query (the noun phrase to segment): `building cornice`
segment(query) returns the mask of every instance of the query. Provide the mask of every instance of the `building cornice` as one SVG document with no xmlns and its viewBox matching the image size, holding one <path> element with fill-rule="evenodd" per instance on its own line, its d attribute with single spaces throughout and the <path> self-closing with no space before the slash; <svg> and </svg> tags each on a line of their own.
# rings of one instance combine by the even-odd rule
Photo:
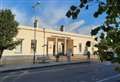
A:
<svg viewBox="0 0 120 82">
<path fill-rule="evenodd" d="M 63 30 L 63 32 L 50 29 L 46 28 L 45 31 L 47 33 L 57 34 L 62 35 L 71 36 L 85 38 L 92 38 L 92 37 L 88 35 L 76 34 L 78 33 L 65 32 Z M 18 29 L 21 29 L 34 31 L 34 28 L 31 26 L 24 26 L 20 25 L 19 27 L 18 25 Z M 43 32 L 43 28 L 36 28 L 36 31 L 39 32 Z"/>
</svg>

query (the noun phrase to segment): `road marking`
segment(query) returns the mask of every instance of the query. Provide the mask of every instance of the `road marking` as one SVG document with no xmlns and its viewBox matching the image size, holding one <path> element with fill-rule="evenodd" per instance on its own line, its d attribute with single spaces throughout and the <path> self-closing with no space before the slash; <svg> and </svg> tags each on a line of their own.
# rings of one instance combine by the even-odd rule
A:
<svg viewBox="0 0 120 82">
<path fill-rule="evenodd" d="M 4 82 L 6 80 L 10 78 L 16 78 L 18 76 L 14 75 L 10 75 L 12 76 L 6 75 L 8 76 L 4 76 L 0 81 L 0 82 Z"/>
<path fill-rule="evenodd" d="M 103 82 L 114 78 L 119 77 L 120 77 L 120 74 L 115 75 L 110 77 L 105 78 L 101 80 L 95 82 Z"/>
<path fill-rule="evenodd" d="M 23 71 L 23 73 L 22 73 L 18 76 L 15 78 L 13 82 L 17 82 L 15 81 L 19 79 L 24 75 L 30 74 L 29 73 L 29 71 Z"/>
<path fill-rule="evenodd" d="M 0 79 L 0 82 L 4 82 L 6 80 L 10 78 L 14 79 L 19 77 L 20 76 L 27 74 L 28 74 L 28 71 L 24 71 L 22 72 L 13 72 L 8 75 L 4 76 Z"/>
<path fill-rule="evenodd" d="M 43 72 L 55 72 L 64 70 L 66 69 L 61 68 L 63 69 L 54 69 L 44 70 L 38 71 L 36 72 L 38 73 Z M 33 73 L 31 74 L 35 73 L 36 73 L 34 70 L 33 72 L 28 73 L 30 74 Z"/>
<path fill-rule="evenodd" d="M 40 70 L 40 72 L 38 69 L 37 73 L 38 73 L 43 72 L 54 72 L 66 70 L 70 70 L 74 68 L 79 68 L 77 67 L 73 67 L 67 68 L 65 67 L 63 68 L 51 69 L 44 70 Z M 29 72 L 29 74 L 31 74 L 36 73 L 36 71 L 33 71 Z"/>
</svg>

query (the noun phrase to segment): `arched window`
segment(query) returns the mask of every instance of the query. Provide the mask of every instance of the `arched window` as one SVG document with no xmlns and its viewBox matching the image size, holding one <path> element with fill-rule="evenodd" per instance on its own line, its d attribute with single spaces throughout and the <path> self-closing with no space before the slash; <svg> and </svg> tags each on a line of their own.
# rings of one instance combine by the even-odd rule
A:
<svg viewBox="0 0 120 82">
<path fill-rule="evenodd" d="M 87 41 L 86 44 L 87 47 L 90 47 L 91 45 L 91 41 Z"/>
</svg>

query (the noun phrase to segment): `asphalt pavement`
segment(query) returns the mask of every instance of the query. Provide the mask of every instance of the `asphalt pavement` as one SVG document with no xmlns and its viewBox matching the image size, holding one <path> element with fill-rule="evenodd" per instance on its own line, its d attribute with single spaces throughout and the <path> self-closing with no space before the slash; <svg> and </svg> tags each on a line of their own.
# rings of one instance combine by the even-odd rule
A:
<svg viewBox="0 0 120 82">
<path fill-rule="evenodd" d="M 90 63 L 80 64 L 75 64 L 60 66 L 49 67 L 37 69 L 26 70 L 6 73 L 1 73 L 0 76 L 0 82 L 120 82 L 120 74 L 118 73 L 114 70 L 114 66 L 112 64 L 98 63 L 92 63 L 94 62 Z"/>
</svg>

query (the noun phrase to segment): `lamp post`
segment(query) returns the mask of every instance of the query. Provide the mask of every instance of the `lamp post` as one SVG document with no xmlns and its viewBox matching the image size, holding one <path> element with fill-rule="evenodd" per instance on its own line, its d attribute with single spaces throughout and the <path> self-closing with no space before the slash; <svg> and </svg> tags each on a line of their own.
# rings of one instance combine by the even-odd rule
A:
<svg viewBox="0 0 120 82">
<path fill-rule="evenodd" d="M 45 28 L 43 28 L 44 38 L 44 43 L 43 52 L 43 56 L 45 56 L 45 45 L 46 47 L 45 42 Z"/>
<path fill-rule="evenodd" d="M 33 48 L 33 64 L 35 64 L 35 61 L 36 57 L 35 59 L 36 51 L 36 47 L 37 43 L 36 36 L 36 30 L 38 22 L 37 18 L 36 17 L 35 15 L 34 24 L 34 35 Z M 36 10 L 36 8 L 40 3 L 40 1 L 39 1 L 31 7 L 35 10 Z"/>
<path fill-rule="evenodd" d="M 37 22 L 38 22 L 36 18 L 34 21 L 34 39 L 33 44 L 34 42 L 33 49 L 33 54 L 34 52 L 33 57 L 33 64 L 35 64 L 35 60 L 36 48 L 37 41 L 36 38 L 36 34 Z"/>
</svg>

